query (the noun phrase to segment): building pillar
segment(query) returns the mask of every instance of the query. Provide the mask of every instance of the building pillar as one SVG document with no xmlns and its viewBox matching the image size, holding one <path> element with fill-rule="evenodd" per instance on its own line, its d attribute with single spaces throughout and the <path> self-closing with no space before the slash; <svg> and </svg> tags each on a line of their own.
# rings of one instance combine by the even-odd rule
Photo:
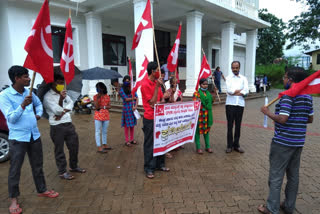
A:
<svg viewBox="0 0 320 214">
<path fill-rule="evenodd" d="M 246 58 L 245 73 L 248 80 L 248 84 L 249 90 L 250 92 L 254 92 L 256 91 L 255 82 L 255 71 L 256 57 L 257 37 L 257 30 L 252 30 L 247 32 L 246 33 Z"/>
<path fill-rule="evenodd" d="M 220 65 L 220 69 L 224 74 L 225 78 L 226 77 L 230 74 L 232 74 L 231 65 L 234 55 L 234 34 L 235 24 L 231 22 L 227 22 L 229 23 L 222 24 L 221 41 L 221 49 L 220 58 L 221 56 Z M 221 87 L 222 91 L 226 91 L 226 85 L 224 81 L 221 81 Z"/>
<path fill-rule="evenodd" d="M 192 11 L 187 14 L 187 40 L 186 44 L 187 48 L 187 54 L 186 52 L 187 57 L 186 80 L 186 89 L 184 93 L 184 96 L 192 96 L 195 90 L 196 82 L 197 81 L 200 70 L 201 64 L 201 53 L 202 25 L 202 21 L 203 13 L 196 11 Z"/>
<path fill-rule="evenodd" d="M 103 60 L 102 35 L 102 26 L 101 17 L 98 15 L 91 12 L 86 14 L 85 15 L 86 22 L 87 36 L 88 58 L 88 68 L 100 67 L 104 67 Z M 87 91 L 90 96 L 92 96 L 96 94 L 96 90 L 95 86 L 98 81 L 94 80 L 95 81 L 85 81 L 88 83 L 83 85 L 88 87 L 86 91 Z"/>
</svg>

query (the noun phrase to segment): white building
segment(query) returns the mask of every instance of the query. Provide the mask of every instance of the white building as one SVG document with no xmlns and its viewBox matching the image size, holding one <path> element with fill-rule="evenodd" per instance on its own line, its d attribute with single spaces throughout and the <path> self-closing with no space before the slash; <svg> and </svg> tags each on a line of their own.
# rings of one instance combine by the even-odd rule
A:
<svg viewBox="0 0 320 214">
<path fill-rule="evenodd" d="M 189 95 L 193 93 L 200 68 L 202 47 L 212 68 L 220 66 L 226 77 L 231 71 L 231 61 L 236 60 L 241 61 L 241 71 L 248 79 L 250 91 L 255 91 L 254 80 L 257 39 L 257 29 L 270 26 L 270 24 L 259 19 L 258 16 L 259 0 L 151 0 L 159 58 L 165 60 L 174 42 L 180 21 L 182 24 L 182 36 L 180 45 L 179 64 L 180 79 L 186 88 L 185 95 Z M 53 36 L 54 63 L 59 63 L 64 35 L 64 26 L 69 14 L 69 7 L 72 11 L 72 19 L 74 46 L 75 63 L 81 70 L 98 66 L 115 69 L 122 75 L 127 75 L 127 70 L 126 55 L 135 61 L 135 67 L 138 71 L 146 54 L 149 60 L 154 60 L 152 30 L 147 30 L 143 33 L 139 46 L 135 51 L 131 51 L 132 39 L 136 28 L 145 7 L 146 0 L 50 0 L 50 13 Z M 23 50 L 25 43 L 42 4 L 44 0 L 1 0 L 0 5 L 0 86 L 10 83 L 7 73 L 9 67 L 13 65 L 23 65 L 27 53 Z M 83 93 L 95 93 L 94 81 L 84 81 Z M 41 80 L 38 74 L 37 83 Z M 225 88 L 224 82 L 221 88 Z"/>
</svg>

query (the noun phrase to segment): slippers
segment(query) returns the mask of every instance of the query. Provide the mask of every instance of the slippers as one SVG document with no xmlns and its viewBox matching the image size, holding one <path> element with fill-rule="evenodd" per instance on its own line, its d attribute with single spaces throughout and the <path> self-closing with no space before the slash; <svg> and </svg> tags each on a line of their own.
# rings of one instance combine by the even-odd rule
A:
<svg viewBox="0 0 320 214">
<path fill-rule="evenodd" d="M 98 150 L 97 153 L 107 153 L 107 151 L 105 150 Z"/>
<path fill-rule="evenodd" d="M 58 176 L 62 179 L 69 180 L 73 180 L 75 177 L 70 174 L 71 173 L 66 172 Z"/>
<path fill-rule="evenodd" d="M 205 151 L 207 151 L 209 153 L 213 153 L 213 150 L 210 148 L 206 148 Z"/>
<path fill-rule="evenodd" d="M 266 214 L 272 214 L 268 209 L 266 206 L 267 205 L 261 204 L 263 205 L 258 205 L 260 206 L 256 209 L 261 213 Z"/>
<path fill-rule="evenodd" d="M 138 144 L 136 140 L 132 140 L 134 141 L 131 141 L 131 144 L 137 145 Z"/>
<path fill-rule="evenodd" d="M 132 146 L 130 142 L 125 142 L 125 146 L 130 147 Z"/>
<path fill-rule="evenodd" d="M 149 179 L 153 179 L 154 178 L 154 174 L 152 172 L 148 172 L 147 174 L 146 172 L 146 177 Z"/>
<path fill-rule="evenodd" d="M 70 167 L 69 171 L 71 172 L 82 173 L 86 173 L 86 170 L 79 167 L 72 169 Z"/>
<path fill-rule="evenodd" d="M 103 150 L 112 150 L 112 147 L 104 146 L 103 145 Z"/>
<path fill-rule="evenodd" d="M 21 209 L 18 203 L 16 208 L 9 208 L 9 213 L 12 214 L 21 214 L 22 212 L 22 207 Z"/>
<path fill-rule="evenodd" d="M 38 196 L 39 197 L 44 197 L 55 198 L 59 196 L 59 193 L 54 191 L 55 190 L 49 190 L 51 191 L 47 191 L 43 193 L 39 193 Z"/>
<path fill-rule="evenodd" d="M 165 172 L 169 172 L 170 170 L 171 169 L 166 167 L 163 167 L 159 168 L 159 170 Z"/>
</svg>

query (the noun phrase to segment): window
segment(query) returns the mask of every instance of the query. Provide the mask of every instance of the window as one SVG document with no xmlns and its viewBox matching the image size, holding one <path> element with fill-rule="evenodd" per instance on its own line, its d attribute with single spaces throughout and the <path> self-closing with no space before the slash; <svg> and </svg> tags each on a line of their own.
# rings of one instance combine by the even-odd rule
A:
<svg viewBox="0 0 320 214">
<path fill-rule="evenodd" d="M 103 57 L 104 65 L 118 65 L 125 66 L 126 64 L 126 41 L 125 37 L 121 36 L 111 35 L 107 34 L 103 34 L 102 36 L 103 50 Z"/>
<path fill-rule="evenodd" d="M 179 49 L 178 62 L 178 66 L 181 67 L 186 67 L 186 52 L 187 50 L 186 45 L 184 45 L 180 44 Z"/>
<path fill-rule="evenodd" d="M 54 26 L 51 27 L 52 35 L 52 39 L 53 57 L 54 63 L 60 63 L 61 56 L 63 48 L 64 40 L 65 36 L 66 28 Z"/>
<path fill-rule="evenodd" d="M 317 59 L 316 64 L 320 64 L 320 54 L 317 54 Z"/>
</svg>

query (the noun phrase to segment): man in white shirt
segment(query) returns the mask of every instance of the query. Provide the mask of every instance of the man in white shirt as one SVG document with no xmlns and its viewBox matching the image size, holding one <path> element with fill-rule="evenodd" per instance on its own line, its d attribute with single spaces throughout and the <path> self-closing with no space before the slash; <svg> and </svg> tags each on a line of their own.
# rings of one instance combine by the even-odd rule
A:
<svg viewBox="0 0 320 214">
<path fill-rule="evenodd" d="M 55 146 L 54 150 L 55 154 L 56 164 L 58 168 L 59 176 L 62 179 L 71 180 L 75 177 L 71 175 L 66 168 L 67 167 L 67 163 L 64 151 L 64 142 L 66 142 L 67 147 L 69 151 L 69 164 L 70 168 L 69 171 L 72 172 L 85 173 L 86 171 L 78 167 L 78 157 L 79 143 L 78 134 L 76 133 L 74 125 L 72 124 L 71 113 L 73 106 L 73 102 L 64 89 L 64 78 L 62 73 L 54 73 L 54 82 L 53 82 L 50 90 L 46 93 L 44 97 L 43 104 L 49 116 L 50 132 L 50 136 Z"/>
<path fill-rule="evenodd" d="M 227 134 L 227 146 L 226 153 L 232 152 L 232 149 L 240 153 L 244 153 L 244 150 L 240 146 L 239 142 L 241 129 L 241 124 L 245 102 L 244 97 L 249 93 L 248 87 L 248 83 L 247 79 L 243 75 L 239 74 L 240 70 L 240 61 L 232 61 L 231 67 L 233 74 L 229 75 L 226 80 L 227 91 L 226 108 L 226 114 L 228 127 Z M 233 125 L 235 122 L 235 132 L 233 138 Z"/>
</svg>

